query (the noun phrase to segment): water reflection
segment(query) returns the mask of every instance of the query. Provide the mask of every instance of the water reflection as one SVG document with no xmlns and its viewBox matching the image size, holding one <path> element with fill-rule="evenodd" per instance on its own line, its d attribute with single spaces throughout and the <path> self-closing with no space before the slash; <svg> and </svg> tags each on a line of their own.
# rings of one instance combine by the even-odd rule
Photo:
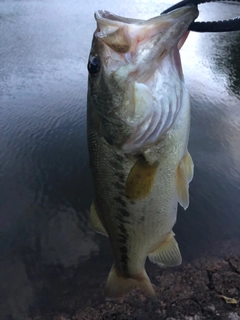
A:
<svg viewBox="0 0 240 320">
<path fill-rule="evenodd" d="M 231 35 L 231 46 L 227 45 L 226 41 L 222 42 L 219 42 L 222 48 L 223 55 L 219 57 L 219 52 L 217 49 L 213 58 L 213 61 L 215 65 L 215 67 L 219 69 L 219 71 L 228 76 L 227 83 L 228 81 L 228 87 L 231 91 L 228 93 L 235 95 L 240 96 L 240 73 L 239 69 L 240 61 L 240 38 L 239 33 L 234 33 L 236 34 Z"/>
<path fill-rule="evenodd" d="M 92 12 L 101 8 L 126 16 L 149 18 L 159 13 L 172 3 L 160 4 L 156 1 L 113 2 L 105 0 L 89 2 L 83 6 L 80 1 L 17 1 L 0 2 L 0 20 L 1 40 L 4 45 L 0 46 L 0 73 L 2 78 L 0 84 L 0 149 L 0 226 L 0 294 L 6 297 L 4 301 L 0 299 L 0 319 L 25 319 L 30 305 L 34 304 L 36 308 L 53 302 L 52 292 L 45 282 L 49 275 L 44 268 L 51 268 L 51 278 L 62 270 L 85 268 L 84 275 L 87 280 L 93 276 L 88 266 L 106 267 L 106 276 L 112 260 L 108 241 L 90 230 L 88 224 L 88 214 L 92 196 L 92 185 L 88 162 L 86 139 L 86 122 L 85 118 L 87 82 L 86 63 L 95 24 Z M 239 78 L 240 71 L 238 34 L 209 35 L 192 33 L 182 50 L 183 67 L 192 102 L 192 124 L 189 148 L 195 163 L 195 176 L 190 189 L 191 206 L 186 213 L 180 210 L 175 230 L 185 261 L 201 253 L 219 240 L 240 236 L 240 219 L 238 213 L 240 204 L 239 191 L 240 166 L 239 147 L 240 134 L 239 125 Z M 202 7 L 200 19 L 208 20 L 232 17 L 240 13 L 240 6 L 210 4 Z"/>
</svg>

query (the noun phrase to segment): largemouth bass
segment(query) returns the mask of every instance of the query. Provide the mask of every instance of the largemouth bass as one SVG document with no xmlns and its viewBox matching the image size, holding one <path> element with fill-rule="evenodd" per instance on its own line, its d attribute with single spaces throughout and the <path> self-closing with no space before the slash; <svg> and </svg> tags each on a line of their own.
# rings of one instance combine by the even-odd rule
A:
<svg viewBox="0 0 240 320">
<path fill-rule="evenodd" d="M 172 229 L 176 221 L 178 202 L 185 210 L 189 203 L 188 185 L 193 176 L 193 163 L 187 148 L 190 124 L 190 110 L 189 97 L 184 82 L 179 51 L 188 34 L 188 26 L 199 14 L 196 6 L 187 6 L 148 20 L 129 19 L 114 15 L 106 11 L 99 11 L 95 13 L 97 28 L 94 34 L 88 65 L 89 72 L 87 121 L 88 125 L 88 142 L 91 168 L 94 182 L 95 196 L 90 212 L 90 222 L 94 230 L 105 235 L 109 236 L 115 260 L 107 280 L 105 291 L 106 296 L 110 298 L 118 298 L 135 288 L 142 289 L 148 296 L 154 296 L 155 292 L 145 269 L 146 257 L 160 266 L 176 266 L 181 264 L 182 258 Z"/>
</svg>

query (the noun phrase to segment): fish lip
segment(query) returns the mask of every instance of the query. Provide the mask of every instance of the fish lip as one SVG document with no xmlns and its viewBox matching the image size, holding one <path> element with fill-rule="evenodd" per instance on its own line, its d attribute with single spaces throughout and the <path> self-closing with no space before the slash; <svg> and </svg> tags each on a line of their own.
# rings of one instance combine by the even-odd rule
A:
<svg viewBox="0 0 240 320">
<path fill-rule="evenodd" d="M 161 15 L 152 19 L 148 20 L 149 21 L 156 19 L 161 19 L 159 23 L 161 25 L 163 25 L 163 32 L 166 27 L 166 29 L 174 28 L 174 25 L 178 25 L 179 33 L 181 33 L 182 29 L 184 33 L 185 32 L 190 24 L 198 17 L 199 13 L 197 6 L 193 4 L 190 4 L 183 7 L 174 10 L 165 14 L 161 14 Z M 164 24 L 166 24 L 165 28 L 164 27 Z"/>
<path fill-rule="evenodd" d="M 106 10 L 98 10 L 94 13 L 94 17 L 98 24 L 98 22 L 101 22 L 102 24 L 106 24 L 106 25 L 112 22 L 120 21 L 113 18 L 116 16 L 112 13 Z"/>
<path fill-rule="evenodd" d="M 129 24 L 136 23 L 143 24 L 152 19 L 146 20 L 130 18 L 127 18 L 120 16 L 114 14 L 106 10 L 100 9 L 102 10 L 99 10 L 95 11 L 94 16 L 96 21 L 107 22 L 105 23 L 114 22 L 121 22 Z M 193 20 L 195 20 L 199 14 L 197 6 L 193 4 L 189 4 L 185 6 L 166 13 L 162 13 L 159 17 L 161 16 L 162 18 L 164 17 L 168 19 L 172 19 L 175 18 L 177 19 L 183 17 L 187 12 L 187 14 L 191 11 L 195 11 L 195 14 L 193 14 Z"/>
<path fill-rule="evenodd" d="M 193 4 L 190 4 L 183 7 L 174 10 L 168 13 L 160 15 L 160 17 L 164 17 L 161 23 L 163 26 L 161 31 L 164 32 L 163 39 L 164 37 L 166 42 L 167 41 L 171 42 L 176 45 L 188 29 L 189 25 L 198 17 L 199 13 L 197 6 Z"/>
<path fill-rule="evenodd" d="M 106 21 L 121 22 L 131 24 L 131 23 L 135 23 L 143 21 L 143 20 L 140 19 L 128 18 L 121 16 L 116 15 L 106 10 L 101 10 L 103 9 L 95 11 L 94 16 L 96 21 L 101 20 L 102 22 Z"/>
</svg>

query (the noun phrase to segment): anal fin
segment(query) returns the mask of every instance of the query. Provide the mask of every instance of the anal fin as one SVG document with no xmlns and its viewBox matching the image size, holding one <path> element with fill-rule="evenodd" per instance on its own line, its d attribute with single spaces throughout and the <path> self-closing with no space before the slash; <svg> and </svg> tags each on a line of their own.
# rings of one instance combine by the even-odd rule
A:
<svg viewBox="0 0 240 320">
<path fill-rule="evenodd" d="M 97 232 L 106 236 L 108 236 L 108 235 L 102 223 L 99 218 L 94 202 L 93 202 L 90 209 L 90 224 L 93 229 Z"/>
<path fill-rule="evenodd" d="M 178 244 L 174 237 L 174 234 L 171 230 L 171 232 L 165 241 L 155 250 L 148 255 L 149 258 L 151 262 L 158 264 L 160 266 L 177 266 L 181 264 L 182 263 L 182 259 Z"/>
<path fill-rule="evenodd" d="M 146 159 L 142 156 L 141 156 L 134 165 L 131 170 L 128 176 L 125 189 L 125 193 L 128 198 L 133 200 L 142 199 L 146 198 L 150 192 L 153 186 L 157 169 L 158 164 L 149 164 Z"/>
</svg>

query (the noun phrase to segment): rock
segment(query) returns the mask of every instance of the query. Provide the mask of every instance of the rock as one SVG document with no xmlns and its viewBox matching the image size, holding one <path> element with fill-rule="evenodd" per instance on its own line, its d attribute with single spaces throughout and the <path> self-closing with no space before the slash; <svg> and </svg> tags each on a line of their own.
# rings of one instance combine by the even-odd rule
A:
<svg viewBox="0 0 240 320">
<path fill-rule="evenodd" d="M 194 315 L 192 318 L 192 316 L 188 317 L 183 318 L 186 320 L 203 320 L 207 318 L 198 315 Z"/>
<path fill-rule="evenodd" d="M 203 309 L 207 311 L 215 312 L 216 309 L 214 305 L 210 305 L 206 307 Z"/>
<path fill-rule="evenodd" d="M 240 316 L 235 312 L 233 313 L 232 311 L 230 314 L 229 312 L 228 319 L 231 320 L 240 320 Z"/>
</svg>

